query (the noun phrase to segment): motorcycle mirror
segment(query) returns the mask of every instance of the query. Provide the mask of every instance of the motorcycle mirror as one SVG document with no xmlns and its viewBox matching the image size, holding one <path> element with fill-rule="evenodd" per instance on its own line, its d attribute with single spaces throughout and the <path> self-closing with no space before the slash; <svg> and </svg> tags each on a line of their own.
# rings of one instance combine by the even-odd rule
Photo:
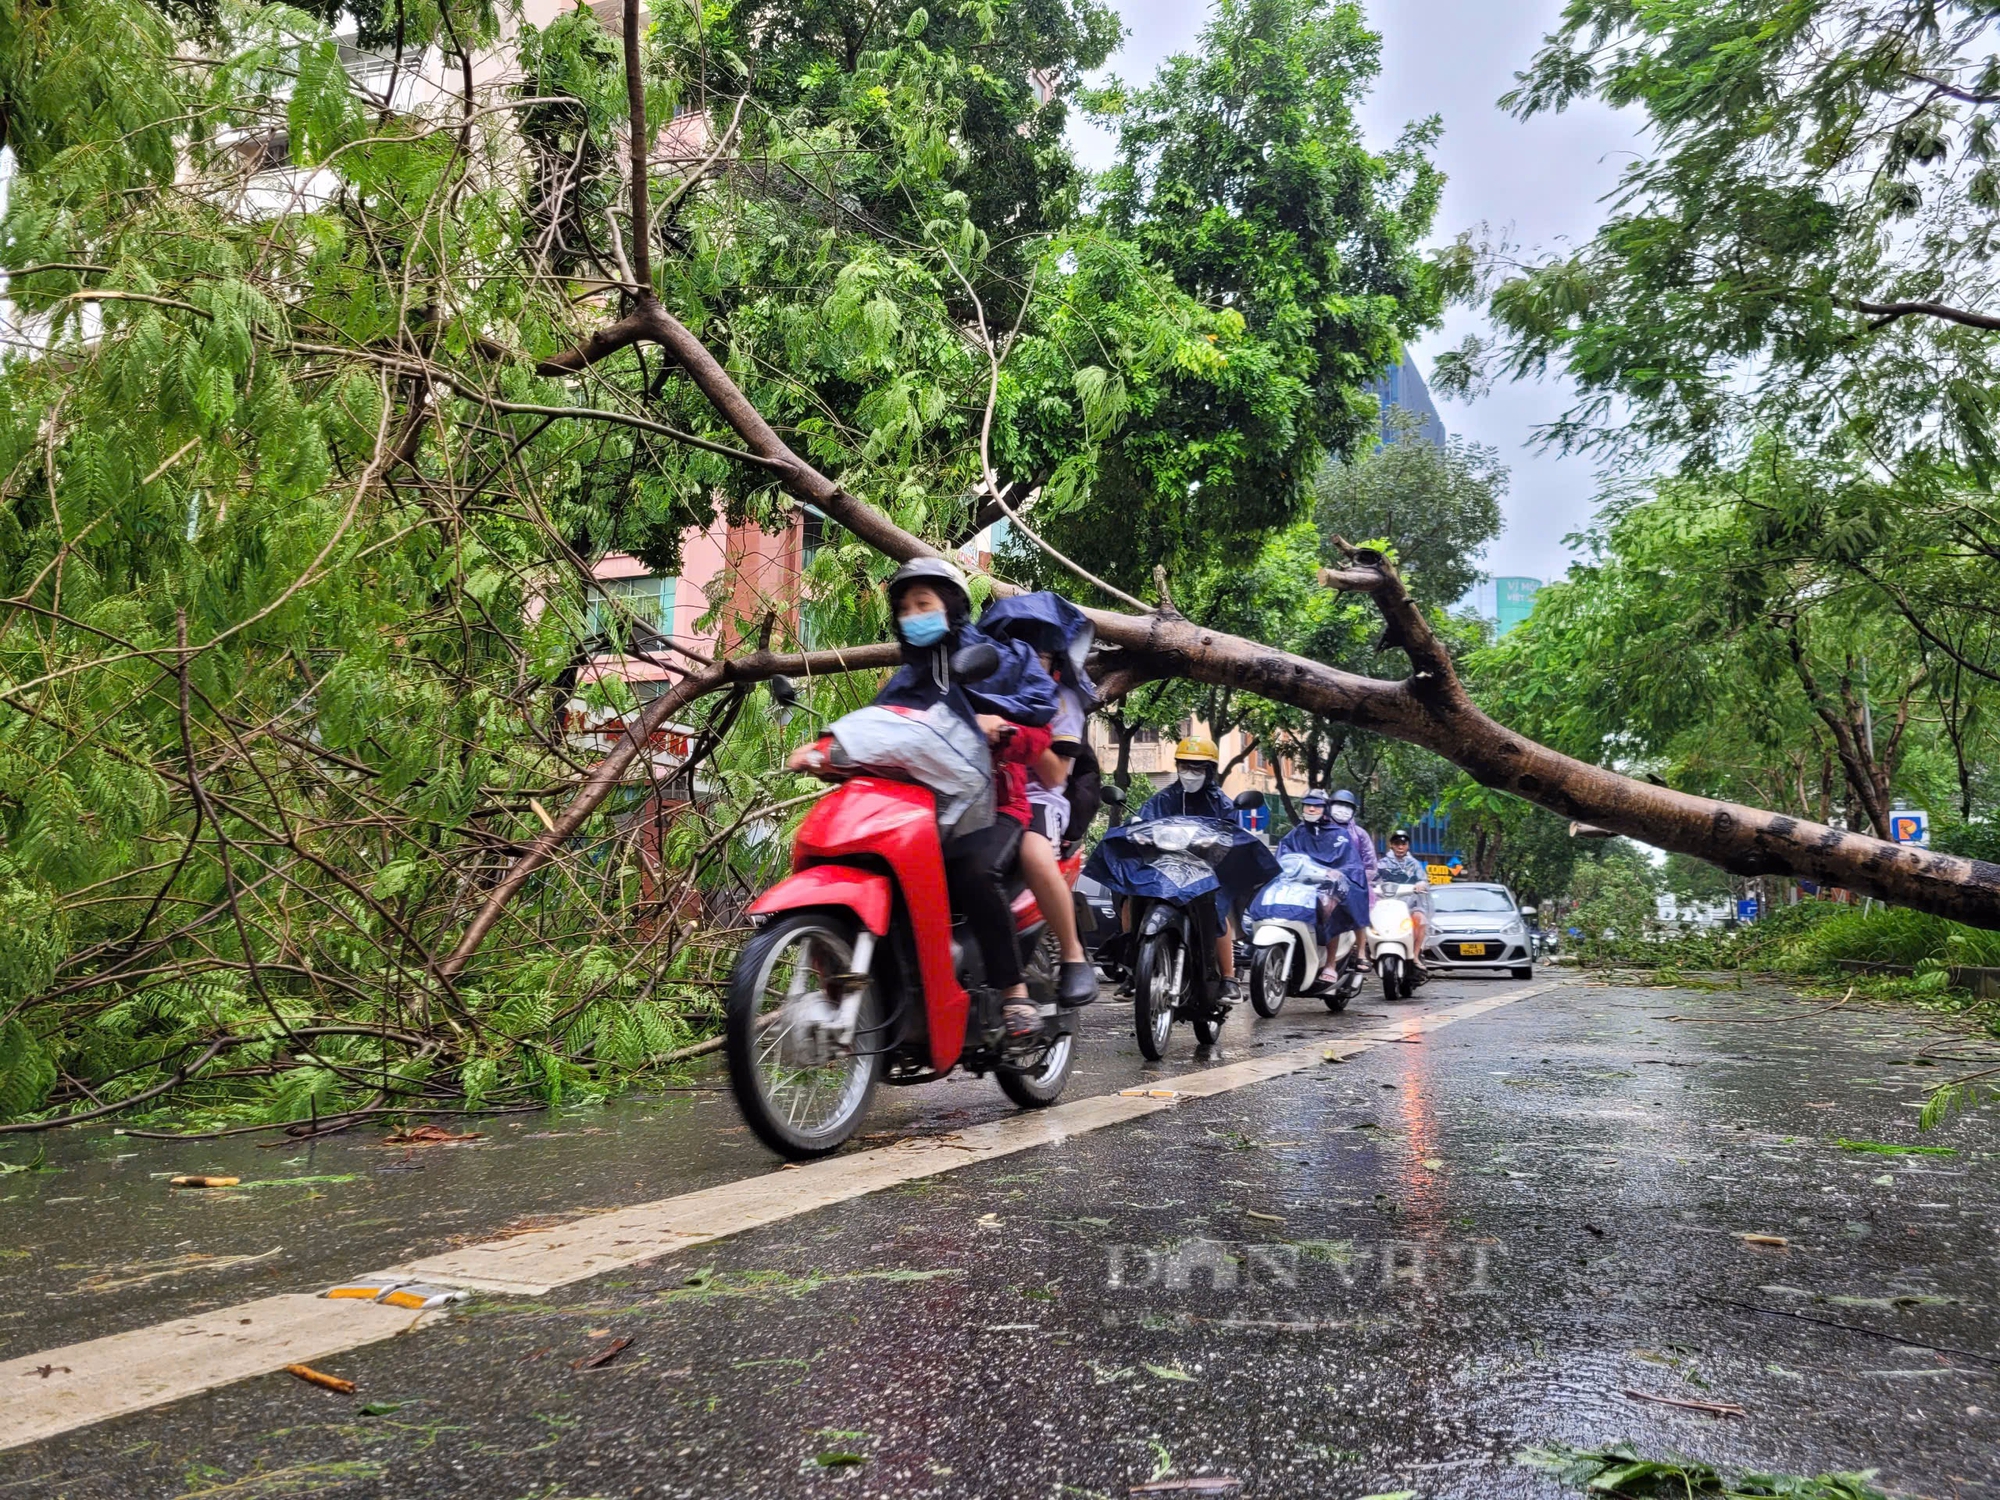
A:
<svg viewBox="0 0 2000 1500">
<path fill-rule="evenodd" d="M 1001 660 L 997 648 L 989 642 L 980 641 L 967 646 L 952 655 L 950 662 L 950 670 L 953 677 L 964 682 L 977 682 L 989 678 L 1000 668 Z"/>
<path fill-rule="evenodd" d="M 1519 908 L 1522 916 L 1533 916 L 1537 914 L 1538 908 L 1534 906 L 1530 905 Z"/>
<path fill-rule="evenodd" d="M 1112 806 L 1123 806 L 1127 801 L 1127 794 L 1125 789 L 1115 784 L 1111 784 L 1101 788 L 1100 799 L 1104 804 Z"/>
<path fill-rule="evenodd" d="M 1232 799 L 1233 806 L 1240 810 L 1252 810 L 1262 808 L 1266 802 L 1262 792 L 1253 788 L 1239 793 Z"/>
<path fill-rule="evenodd" d="M 773 718 L 782 727 L 789 723 L 798 705 L 798 693 L 795 685 L 789 677 L 777 674 L 767 682 L 767 689 L 773 701 Z"/>
</svg>

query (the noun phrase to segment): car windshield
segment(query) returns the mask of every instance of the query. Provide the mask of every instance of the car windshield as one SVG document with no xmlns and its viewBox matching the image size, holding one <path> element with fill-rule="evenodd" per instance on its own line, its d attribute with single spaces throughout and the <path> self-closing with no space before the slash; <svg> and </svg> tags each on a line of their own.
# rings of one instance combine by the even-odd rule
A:
<svg viewBox="0 0 2000 1500">
<path fill-rule="evenodd" d="M 1431 893 L 1435 909 L 1440 912 L 1511 913 L 1515 910 L 1512 900 L 1504 890 L 1467 886 L 1447 886 L 1435 887 Z"/>
</svg>

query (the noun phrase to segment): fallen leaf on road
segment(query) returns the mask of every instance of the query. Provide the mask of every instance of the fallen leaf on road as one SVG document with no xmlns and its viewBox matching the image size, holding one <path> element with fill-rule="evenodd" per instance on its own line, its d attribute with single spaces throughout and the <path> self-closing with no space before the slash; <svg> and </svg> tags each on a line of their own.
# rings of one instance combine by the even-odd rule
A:
<svg viewBox="0 0 2000 1500">
<path fill-rule="evenodd" d="M 1411 1490 L 1391 1492 L 1385 1492 L 1359 1497 L 1359 1500 L 1414 1500 L 1418 1492 Z"/>
<path fill-rule="evenodd" d="M 482 1138 L 479 1132 L 454 1133 L 440 1126 L 426 1123 L 395 1132 L 384 1139 L 384 1145 L 420 1145 L 453 1143 L 474 1140 Z"/>
<path fill-rule="evenodd" d="M 224 1188 L 237 1186 L 240 1182 L 240 1178 L 232 1176 L 183 1175 L 172 1177 L 169 1181 L 170 1187 L 183 1188 Z"/>
<path fill-rule="evenodd" d="M 1243 1483 L 1240 1478 L 1226 1476 L 1197 1476 L 1186 1478 L 1156 1480 L 1130 1487 L 1128 1493 L 1134 1495 L 1169 1493 L 1218 1494 L 1240 1489 Z"/>
<path fill-rule="evenodd" d="M 1739 1405 L 1680 1398 L 1628 1389 L 1623 1394 L 1630 1399 L 1703 1412 L 1712 1415 L 1742 1417 L 1747 1416 L 1747 1410 Z"/>
<path fill-rule="evenodd" d="M 1193 1381 L 1195 1377 L 1176 1367 L 1168 1367 L 1145 1363 L 1144 1368 L 1158 1379 L 1178 1381 Z"/>
<path fill-rule="evenodd" d="M 1780 1248 L 1788 1248 L 1789 1242 L 1785 1236 L 1757 1233 L 1743 1233 L 1736 1236 L 1747 1245 Z"/>
<path fill-rule="evenodd" d="M 1852 1152 L 1880 1155 L 1928 1155 L 1951 1156 L 1957 1154 L 1956 1148 L 1940 1146 L 1918 1146 L 1839 1138 L 1836 1143 L 1841 1149 Z"/>
<path fill-rule="evenodd" d="M 375 1401 L 359 1406 L 359 1414 L 365 1416 L 382 1416 L 394 1413 L 414 1403 L 406 1401 Z"/>
<path fill-rule="evenodd" d="M 71 1367 L 65 1366 L 60 1367 L 45 1363 L 35 1368 L 33 1372 L 45 1380 L 58 1372 L 66 1374 L 71 1373 Z"/>
<path fill-rule="evenodd" d="M 284 1367 L 287 1373 L 302 1381 L 339 1394 L 350 1395 L 357 1389 L 353 1381 L 327 1374 L 304 1364 L 289 1364 Z"/>
<path fill-rule="evenodd" d="M 572 1362 L 571 1369 L 586 1370 L 601 1367 L 613 1359 L 634 1341 L 629 1335 L 617 1339 L 596 1353 Z"/>
<path fill-rule="evenodd" d="M 996 1228 L 1001 1227 L 1001 1221 L 997 1213 L 988 1213 L 976 1221 L 977 1226 L 983 1228 Z"/>
</svg>

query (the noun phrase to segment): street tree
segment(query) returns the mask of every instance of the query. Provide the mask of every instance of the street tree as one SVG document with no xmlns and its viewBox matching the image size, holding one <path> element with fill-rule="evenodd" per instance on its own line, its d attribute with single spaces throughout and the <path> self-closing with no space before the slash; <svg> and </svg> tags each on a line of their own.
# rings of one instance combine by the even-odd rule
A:
<svg viewBox="0 0 2000 1500">
<path fill-rule="evenodd" d="M 680 1054 L 728 951 L 703 918 L 742 896 L 713 877 L 742 829 L 778 819 L 797 789 L 715 752 L 733 734 L 770 765 L 805 727 L 747 710 L 757 680 L 879 671 L 875 580 L 890 563 L 944 548 L 989 504 L 1071 528 L 1043 539 L 1093 575 L 1102 686 L 1113 703 L 1149 683 L 1181 679 L 1420 746 L 1539 806 L 1743 870 L 1800 874 L 2000 926 L 2000 869 L 1631 779 L 1524 738 L 1476 708 L 1439 621 L 1370 538 L 1352 538 L 1307 586 L 1318 534 L 1298 537 L 1292 591 L 1346 648 L 1360 603 L 1375 614 L 1372 669 L 1321 661 L 1193 618 L 1148 580 L 1157 562 L 1182 579 L 1306 518 L 1309 476 L 1373 419 L 1361 386 L 1434 311 L 1436 284 L 1413 259 L 1437 186 L 1419 146 L 1370 156 L 1351 124 L 1352 88 L 1374 56 L 1351 6 L 1225 7 L 1205 47 L 1137 98 L 1117 205 L 1003 264 L 1008 227 L 976 219 L 962 84 L 981 41 L 931 46 L 916 13 L 824 72 L 807 109 L 775 109 L 706 38 L 711 12 L 623 9 L 611 47 L 587 10 L 515 39 L 512 76 L 471 66 L 500 23 L 475 5 L 413 10 L 390 55 L 451 59 L 416 100 L 363 93 L 326 25 L 291 7 L 228 3 L 189 21 L 124 0 L 100 5 L 4 11 L 24 50 L 74 67 L 5 72 L 8 141 L 20 141 L 0 247 L 18 338 L 0 371 L 0 894 L 15 938 L 0 954 L 0 1110 L 94 1119 L 177 1094 L 228 1117 L 316 1132 L 388 1112 L 574 1098 Z M 726 622 L 714 653 L 665 640 L 646 648 L 668 685 L 646 705 L 591 689 L 619 727 L 585 737 L 564 724 L 588 619 L 617 609 L 593 584 L 592 563 L 617 548 L 668 566 L 686 529 L 724 515 L 788 524 L 805 508 L 826 525 L 805 613 Z M 668 799 L 670 769 L 704 832 L 654 839 L 642 807 Z M 910 212 L 899 227 L 853 206 L 893 177 Z M 995 283 L 1014 288 L 1012 319 L 987 306 Z"/>
</svg>

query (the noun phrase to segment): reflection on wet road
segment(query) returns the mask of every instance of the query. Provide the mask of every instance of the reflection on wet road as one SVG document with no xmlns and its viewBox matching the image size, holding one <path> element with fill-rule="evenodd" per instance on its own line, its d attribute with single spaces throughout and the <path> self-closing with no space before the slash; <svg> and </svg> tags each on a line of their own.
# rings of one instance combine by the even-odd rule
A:
<svg viewBox="0 0 2000 1500">
<path fill-rule="evenodd" d="M 352 1399 L 272 1375 L 1 1455 L 0 1494 L 529 1496 L 874 1494 L 1119 1495 L 1153 1478 L 1234 1478 L 1245 1495 L 1554 1496 L 1555 1482 L 1513 1462 L 1532 1443 L 1619 1441 L 1788 1472 L 1878 1468 L 1890 1489 L 1923 1496 L 1998 1496 L 1995 1117 L 1978 1112 L 1919 1137 L 1929 1016 L 1857 1005 L 1819 1015 L 1785 996 L 1572 986 L 1356 1057 L 851 1201 L 535 1299 L 481 1298 L 444 1324 L 339 1357 Z M 56 1174 L 0 1178 L 8 1229 L 6 1352 L 36 1349 L 492 1234 L 525 1217 L 660 1197 L 769 1170 L 720 1097 L 696 1092 L 559 1117 L 492 1121 L 487 1141 L 413 1157 L 358 1139 L 305 1150 L 55 1142 Z M 1008 1112 L 991 1085 L 970 1081 L 888 1097 L 870 1129 L 895 1134 L 955 1130 Z M 1230 1062 L 1380 1024 L 1388 1008 L 1365 1002 L 1347 1017 L 1308 1013 L 1231 1026 Z M 1123 1011 L 1094 1011 L 1080 1093 L 1145 1079 Z M 293 1181 L 222 1200 L 171 1199 L 152 1172 L 240 1169 L 245 1179 Z M 1422 992 L 1433 1007 L 1509 986 L 1457 980 Z M 1165 1072 L 1196 1064 L 1180 1032 Z M 622 1337 L 633 1343 L 592 1369 L 582 1362 Z"/>
</svg>

